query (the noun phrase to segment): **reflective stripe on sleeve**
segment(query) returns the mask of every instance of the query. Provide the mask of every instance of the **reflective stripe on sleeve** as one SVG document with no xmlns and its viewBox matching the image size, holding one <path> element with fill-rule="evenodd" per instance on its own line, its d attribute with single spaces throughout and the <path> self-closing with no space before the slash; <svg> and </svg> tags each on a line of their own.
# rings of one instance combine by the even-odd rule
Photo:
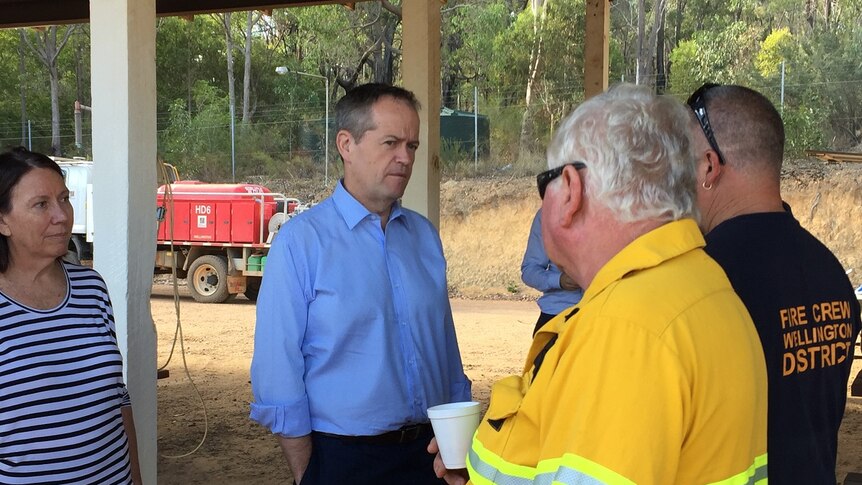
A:
<svg viewBox="0 0 862 485">
<path fill-rule="evenodd" d="M 607 484 L 634 485 L 632 481 L 594 462 L 573 454 L 566 454 L 562 457 L 543 460 L 536 468 L 509 463 L 499 456 L 486 449 L 475 436 L 473 446 L 468 455 L 468 466 L 471 482 L 478 485 L 498 484 L 503 485 L 524 485 L 537 484 L 544 485 L 559 484 L 596 485 Z"/>
<path fill-rule="evenodd" d="M 570 484 L 585 485 L 634 485 L 634 482 L 599 464 L 573 454 L 566 454 L 562 457 L 542 460 L 536 468 L 510 463 L 494 453 L 486 449 L 475 436 L 472 448 L 469 452 L 467 463 L 471 483 L 478 485 L 529 485 L 533 484 L 542 485 Z M 709 485 L 767 485 L 767 454 L 755 458 L 754 463 L 746 470 L 725 480 L 714 482 Z"/>
<path fill-rule="evenodd" d="M 767 476 L 767 467 L 768 459 L 766 453 L 755 458 L 754 462 L 749 468 L 742 472 L 727 479 L 711 483 L 710 485 L 765 485 L 768 483 Z"/>
</svg>

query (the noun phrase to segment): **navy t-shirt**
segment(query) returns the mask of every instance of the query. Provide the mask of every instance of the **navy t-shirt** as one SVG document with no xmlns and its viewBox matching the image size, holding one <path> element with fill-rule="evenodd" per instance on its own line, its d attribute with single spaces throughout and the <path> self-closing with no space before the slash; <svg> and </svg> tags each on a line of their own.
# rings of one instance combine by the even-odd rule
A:
<svg viewBox="0 0 862 485">
<path fill-rule="evenodd" d="M 757 328 L 765 354 L 769 388 L 768 419 L 768 471 L 770 484 L 834 484 L 837 448 L 837 436 L 846 403 L 847 384 L 854 353 L 854 344 L 860 328 L 860 308 L 851 284 L 842 266 L 829 249 L 802 227 L 787 208 L 788 212 L 748 214 L 730 219 L 715 227 L 706 237 L 706 250 L 724 269 L 734 288 L 748 309 Z"/>
</svg>

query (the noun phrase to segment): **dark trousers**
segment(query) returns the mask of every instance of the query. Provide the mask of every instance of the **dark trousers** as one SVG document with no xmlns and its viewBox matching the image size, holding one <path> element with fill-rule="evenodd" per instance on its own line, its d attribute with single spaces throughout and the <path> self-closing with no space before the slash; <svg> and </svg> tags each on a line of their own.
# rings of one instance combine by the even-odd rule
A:
<svg viewBox="0 0 862 485">
<path fill-rule="evenodd" d="M 535 326 L 533 333 L 533 337 L 540 330 L 543 325 L 557 315 L 541 312 Z"/>
<path fill-rule="evenodd" d="M 429 454 L 425 449 L 433 436 L 430 432 L 410 442 L 381 444 L 347 440 L 312 432 L 312 452 L 309 464 L 300 485 L 338 485 L 342 484 L 361 485 L 407 484 L 412 485 L 445 485 L 445 482 L 435 476 L 433 468 L 434 455 Z"/>
</svg>

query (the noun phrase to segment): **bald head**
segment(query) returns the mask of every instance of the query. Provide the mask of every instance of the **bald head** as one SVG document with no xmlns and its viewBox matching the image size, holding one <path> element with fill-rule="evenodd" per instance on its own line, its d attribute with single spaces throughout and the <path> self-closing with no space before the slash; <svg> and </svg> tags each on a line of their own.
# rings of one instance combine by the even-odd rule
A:
<svg viewBox="0 0 862 485">
<path fill-rule="evenodd" d="M 782 120 L 772 103 L 758 92 L 745 87 L 732 85 L 726 86 L 706 85 L 690 97 L 689 105 L 694 113 L 692 117 L 696 151 L 699 159 L 697 171 L 697 201 L 701 214 L 700 227 L 707 233 L 726 220 L 744 214 L 784 211 L 780 190 L 780 177 L 784 145 L 784 132 Z"/>
<path fill-rule="evenodd" d="M 710 123 L 722 155 L 727 158 L 726 162 L 744 171 L 756 171 L 779 178 L 783 157 L 785 137 L 783 123 L 779 114 L 772 103 L 763 95 L 751 89 L 735 85 L 724 85 L 714 87 L 704 92 L 704 100 Z"/>
</svg>

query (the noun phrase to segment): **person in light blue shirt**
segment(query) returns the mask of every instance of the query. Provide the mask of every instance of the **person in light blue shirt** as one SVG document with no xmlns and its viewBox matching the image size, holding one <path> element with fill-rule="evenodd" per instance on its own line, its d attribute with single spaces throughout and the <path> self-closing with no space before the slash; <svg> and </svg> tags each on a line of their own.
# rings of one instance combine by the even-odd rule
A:
<svg viewBox="0 0 862 485">
<path fill-rule="evenodd" d="M 521 268 L 521 278 L 525 284 L 544 293 L 538 298 L 537 303 L 540 308 L 540 313 L 534 329 L 533 336 L 549 320 L 566 309 L 578 303 L 583 295 L 583 290 L 567 275 L 561 272 L 548 257 L 544 247 L 541 230 L 541 207 L 534 216 Z"/>
<path fill-rule="evenodd" d="M 328 199 L 288 221 L 280 230 L 269 253 L 266 271 L 259 295 L 251 375 L 253 398 L 250 417 L 276 434 L 297 484 L 441 483 L 433 473 L 433 458 L 425 449 L 433 435 L 425 412 L 429 406 L 471 399 L 471 383 L 464 374 L 448 298 L 445 261 L 439 234 L 429 220 L 399 203 L 410 177 L 419 135 L 418 103 L 411 92 L 382 84 L 368 84 L 352 89 L 337 105 L 337 147 L 344 163 L 344 176 Z"/>
</svg>

